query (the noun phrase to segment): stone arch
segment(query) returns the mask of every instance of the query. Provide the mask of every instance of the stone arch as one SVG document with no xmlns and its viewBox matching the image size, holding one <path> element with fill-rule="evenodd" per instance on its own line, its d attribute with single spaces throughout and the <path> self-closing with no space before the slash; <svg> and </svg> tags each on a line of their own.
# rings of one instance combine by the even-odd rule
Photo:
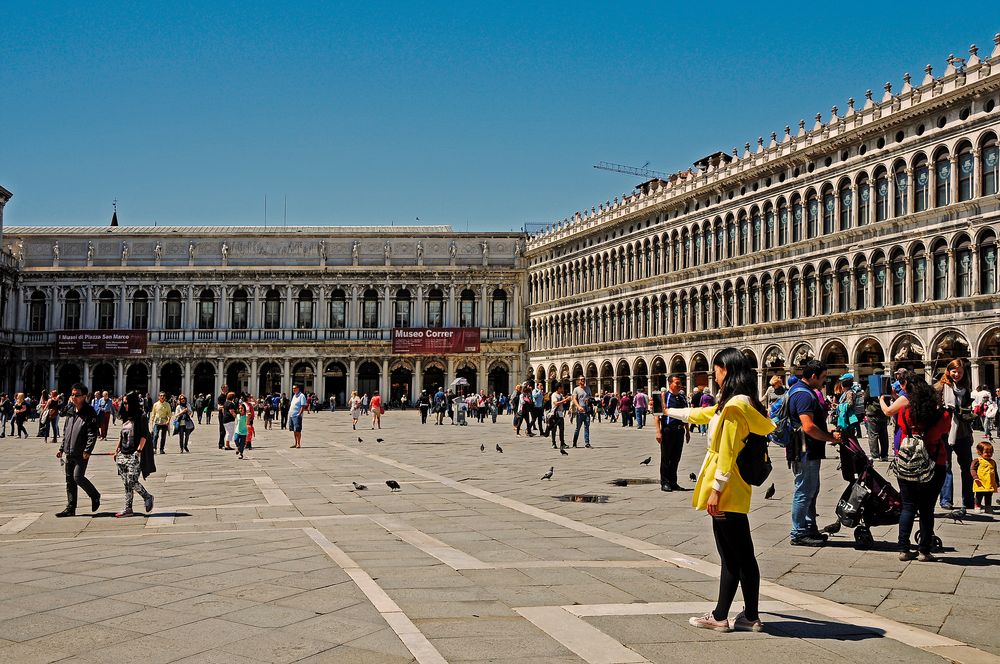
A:
<svg viewBox="0 0 1000 664">
<path fill-rule="evenodd" d="M 631 376 L 629 364 L 622 358 L 618 363 L 616 368 L 617 386 L 616 388 L 618 392 L 627 392 L 631 390 Z"/>
<path fill-rule="evenodd" d="M 693 389 L 699 389 L 704 390 L 709 388 L 711 367 L 705 354 L 699 351 L 694 354 L 691 359 L 691 385 Z"/>
<path fill-rule="evenodd" d="M 853 358 L 858 380 L 860 381 L 873 374 L 882 374 L 886 368 L 885 361 L 885 352 L 880 342 L 873 337 L 866 337 L 859 342 L 855 347 Z"/>
<path fill-rule="evenodd" d="M 980 337 L 977 344 L 977 356 L 980 369 L 980 376 L 977 382 L 988 387 L 992 392 L 1000 387 L 1000 326 L 995 326 L 986 330 Z"/>
<path fill-rule="evenodd" d="M 149 368 L 145 362 L 134 362 L 127 367 L 125 378 L 125 390 L 128 392 L 135 390 L 143 394 L 148 393 L 151 389 L 149 377 Z M 209 394 L 213 394 L 210 390 Z"/>
<path fill-rule="evenodd" d="M 667 372 L 666 363 L 662 356 L 658 355 L 653 358 L 650 367 L 650 373 L 651 387 L 654 391 L 666 386 Z"/>
<path fill-rule="evenodd" d="M 942 372 L 952 359 L 963 359 L 968 363 L 971 356 L 969 340 L 964 333 L 954 329 L 945 329 L 937 334 L 930 345 L 930 351 L 934 376 Z"/>
<path fill-rule="evenodd" d="M 634 363 L 632 368 L 633 382 L 633 389 L 636 390 L 642 389 L 648 393 L 649 387 L 648 367 L 646 361 L 642 358 L 638 358 Z"/>
<path fill-rule="evenodd" d="M 923 344 L 914 334 L 906 332 L 897 335 L 893 340 L 890 346 L 890 361 L 893 369 L 903 367 L 921 373 L 924 369 L 926 354 Z"/>
</svg>

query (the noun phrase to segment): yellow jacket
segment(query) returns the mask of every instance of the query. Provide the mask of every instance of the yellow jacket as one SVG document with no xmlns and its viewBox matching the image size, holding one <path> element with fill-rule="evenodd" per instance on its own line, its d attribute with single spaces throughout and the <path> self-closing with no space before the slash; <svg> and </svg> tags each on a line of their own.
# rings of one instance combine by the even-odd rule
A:
<svg viewBox="0 0 1000 664">
<path fill-rule="evenodd" d="M 988 460 L 982 458 L 978 458 L 973 461 L 972 468 L 972 474 L 974 482 L 973 487 L 974 492 L 981 493 L 996 493 L 998 489 L 996 462 L 992 459 Z"/>
<path fill-rule="evenodd" d="M 701 408 L 668 409 L 667 414 L 693 424 L 708 424 L 708 449 L 694 491 L 692 503 L 697 510 L 705 510 L 713 488 L 720 491 L 719 509 L 724 512 L 749 513 L 752 488 L 740 475 L 736 461 L 738 455 L 742 450 L 749 432 L 765 436 L 775 428 L 771 420 L 756 410 L 746 396 L 738 395 L 729 399 L 720 413 L 715 405 Z"/>
</svg>

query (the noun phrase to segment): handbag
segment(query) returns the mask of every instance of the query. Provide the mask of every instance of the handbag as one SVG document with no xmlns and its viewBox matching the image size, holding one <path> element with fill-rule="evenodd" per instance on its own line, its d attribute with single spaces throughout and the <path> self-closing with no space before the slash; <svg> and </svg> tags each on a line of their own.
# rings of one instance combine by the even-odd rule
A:
<svg viewBox="0 0 1000 664">
<path fill-rule="evenodd" d="M 755 486 L 761 486 L 766 480 L 772 471 L 772 467 L 767 448 L 767 437 L 758 434 L 750 433 L 747 438 L 743 448 L 737 456 L 736 463 L 741 477 L 749 484 Z"/>
<path fill-rule="evenodd" d="M 864 506 L 864 502 L 870 494 L 869 489 L 859 482 L 854 482 L 846 488 L 840 499 L 836 508 L 836 514 L 841 523 L 848 528 L 852 528 L 858 526 L 861 521 L 861 514 Z"/>
<path fill-rule="evenodd" d="M 903 418 L 902 423 L 906 425 L 897 454 L 890 465 L 890 469 L 898 479 L 916 483 L 927 483 L 933 478 L 935 464 L 926 447 L 922 437 L 913 433 L 909 425 L 908 416 Z"/>
</svg>

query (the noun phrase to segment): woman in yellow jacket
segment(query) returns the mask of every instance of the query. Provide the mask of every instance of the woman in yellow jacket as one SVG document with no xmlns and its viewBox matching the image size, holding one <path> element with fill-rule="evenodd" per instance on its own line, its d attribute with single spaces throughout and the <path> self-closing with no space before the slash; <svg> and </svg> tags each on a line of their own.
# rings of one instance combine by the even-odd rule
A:
<svg viewBox="0 0 1000 664">
<path fill-rule="evenodd" d="M 757 396 L 756 373 L 740 351 L 731 347 L 721 351 L 713 362 L 715 379 L 720 391 L 717 405 L 702 408 L 668 409 L 666 414 L 694 424 L 708 424 L 708 450 L 694 490 L 693 505 L 697 510 L 706 510 L 712 517 L 713 530 L 721 563 L 720 591 L 715 610 L 700 617 L 692 617 L 689 621 L 693 626 L 727 632 L 731 629 L 760 632 L 764 629 L 758 614 L 760 575 L 754 552 L 748 517 L 752 488 L 741 476 L 736 461 L 749 434 L 768 435 L 774 428 Z M 736 616 L 731 627 L 728 615 L 737 590 L 742 585 L 745 609 Z"/>
</svg>

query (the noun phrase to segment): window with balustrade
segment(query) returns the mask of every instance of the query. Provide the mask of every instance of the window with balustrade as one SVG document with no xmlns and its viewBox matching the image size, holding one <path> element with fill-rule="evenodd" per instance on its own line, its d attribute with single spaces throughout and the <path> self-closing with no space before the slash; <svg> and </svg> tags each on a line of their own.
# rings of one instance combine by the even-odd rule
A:
<svg viewBox="0 0 1000 664">
<path fill-rule="evenodd" d="M 411 292 L 407 289 L 399 289 L 396 293 L 394 301 L 394 327 L 399 328 L 409 328 L 411 325 Z"/>
<path fill-rule="evenodd" d="M 210 330 L 215 328 L 215 304 L 214 293 L 208 289 L 204 289 L 200 295 L 198 305 L 198 329 L 205 330 Z"/>
<path fill-rule="evenodd" d="M 379 326 L 379 299 L 377 291 L 373 289 L 368 289 L 364 291 L 361 306 L 361 327 L 367 329 L 377 329 Z"/>
<path fill-rule="evenodd" d="M 28 330 L 32 332 L 41 332 L 46 331 L 47 301 L 45 294 L 40 291 L 34 291 L 29 299 L 28 316 Z"/>
<path fill-rule="evenodd" d="M 508 327 L 508 300 L 506 292 L 502 289 L 496 289 L 493 293 L 492 298 L 491 327 L 498 328 L 504 328 Z"/>
<path fill-rule="evenodd" d="M 299 293 L 296 303 L 296 319 L 295 328 L 301 330 L 307 330 L 314 328 L 314 320 L 315 302 L 313 292 L 309 289 L 303 289 Z"/>
<path fill-rule="evenodd" d="M 97 316 L 97 328 L 101 330 L 110 330 L 116 328 L 115 311 L 115 301 L 114 294 L 109 290 L 103 290 L 100 294 L 98 299 Z"/>
<path fill-rule="evenodd" d="M 230 328 L 236 330 L 244 330 L 248 329 L 249 323 L 249 299 L 247 291 L 241 288 L 234 291 L 231 307 Z"/>
<path fill-rule="evenodd" d="M 175 289 L 168 292 L 164 306 L 164 329 L 169 330 L 178 330 L 182 328 L 182 297 L 181 292 Z"/>
<path fill-rule="evenodd" d="M 281 329 L 281 295 L 278 290 L 272 288 L 266 292 L 263 304 L 263 328 L 269 330 Z"/>
<path fill-rule="evenodd" d="M 144 330 L 148 329 L 149 321 L 149 299 L 147 291 L 141 290 L 135 293 L 132 300 L 132 305 L 131 328 L 134 330 Z"/>
</svg>

